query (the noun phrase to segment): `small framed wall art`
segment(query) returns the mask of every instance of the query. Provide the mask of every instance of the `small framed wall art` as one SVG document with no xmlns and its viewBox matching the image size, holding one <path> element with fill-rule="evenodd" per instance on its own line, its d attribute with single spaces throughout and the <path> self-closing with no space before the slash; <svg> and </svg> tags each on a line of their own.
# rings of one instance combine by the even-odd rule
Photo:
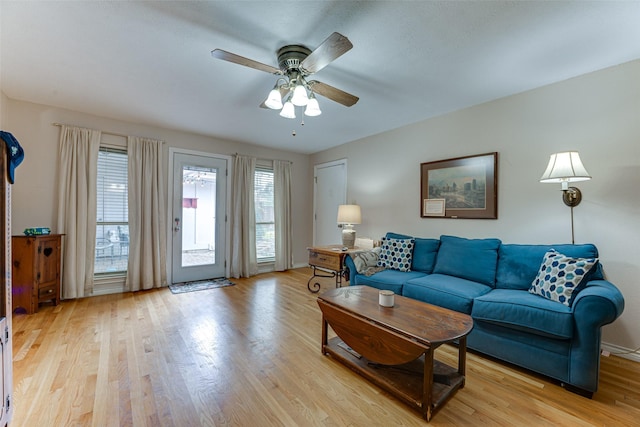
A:
<svg viewBox="0 0 640 427">
<path fill-rule="evenodd" d="M 421 204 L 421 217 L 469 218 L 476 219 L 497 219 L 497 152 L 485 154 L 421 163 Z"/>
<path fill-rule="evenodd" d="M 446 199 L 424 199 L 423 204 L 424 202 L 423 209 L 423 216 L 437 216 L 441 217 L 445 216 L 445 207 Z"/>
</svg>

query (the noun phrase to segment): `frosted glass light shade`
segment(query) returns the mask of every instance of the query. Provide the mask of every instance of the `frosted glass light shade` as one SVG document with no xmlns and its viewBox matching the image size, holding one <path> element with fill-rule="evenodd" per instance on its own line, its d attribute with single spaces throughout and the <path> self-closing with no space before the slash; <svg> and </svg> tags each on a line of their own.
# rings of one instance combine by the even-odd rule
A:
<svg viewBox="0 0 640 427">
<path fill-rule="evenodd" d="M 282 99 L 280 92 L 278 89 L 274 88 L 270 92 L 265 102 L 265 106 L 271 109 L 281 109 L 283 108 Z"/>
<path fill-rule="evenodd" d="M 573 182 L 590 180 L 591 178 L 581 161 L 578 152 L 564 152 L 552 154 L 546 169 L 539 181 L 545 183 L 562 183 L 564 189 L 568 182 Z"/>
<path fill-rule="evenodd" d="M 339 205 L 338 209 L 337 224 L 361 224 L 361 210 L 359 205 Z"/>
<path fill-rule="evenodd" d="M 305 87 L 301 85 L 297 85 L 294 90 L 293 95 L 291 99 L 291 102 L 296 106 L 306 106 L 309 100 Z"/>
<path fill-rule="evenodd" d="M 304 113 L 306 116 L 311 116 L 311 117 L 320 115 L 321 113 L 317 99 L 312 95 L 309 99 L 305 110 Z"/>
<path fill-rule="evenodd" d="M 280 113 L 280 116 L 291 119 L 293 119 L 296 117 L 295 114 L 295 108 L 291 101 L 286 101 Z"/>
</svg>

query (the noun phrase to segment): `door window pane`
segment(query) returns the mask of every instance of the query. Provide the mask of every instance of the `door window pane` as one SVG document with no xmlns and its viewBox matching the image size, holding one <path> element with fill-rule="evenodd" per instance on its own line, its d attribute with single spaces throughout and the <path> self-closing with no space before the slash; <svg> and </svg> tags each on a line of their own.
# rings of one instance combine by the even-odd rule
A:
<svg viewBox="0 0 640 427">
<path fill-rule="evenodd" d="M 215 264 L 215 238 L 216 216 L 216 169 L 198 167 L 194 166 L 183 166 L 182 203 L 182 263 L 183 267 Z"/>
</svg>

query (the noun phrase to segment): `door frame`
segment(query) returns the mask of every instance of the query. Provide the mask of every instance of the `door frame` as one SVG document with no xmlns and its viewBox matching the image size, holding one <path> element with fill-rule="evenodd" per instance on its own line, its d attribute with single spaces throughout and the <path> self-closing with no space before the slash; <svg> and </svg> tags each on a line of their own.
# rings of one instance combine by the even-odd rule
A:
<svg viewBox="0 0 640 427">
<path fill-rule="evenodd" d="M 227 170 L 225 206 L 225 224 L 223 228 L 225 235 L 225 260 L 229 260 L 231 252 L 230 247 L 230 216 L 231 192 L 231 181 L 233 164 L 232 160 L 232 156 L 192 150 L 173 147 L 169 147 L 168 182 L 167 213 L 167 243 L 167 252 L 166 256 L 167 262 L 167 274 L 169 278 L 169 283 L 173 283 L 173 258 L 172 254 L 173 246 L 173 199 L 174 193 L 173 189 L 174 175 L 174 155 L 181 154 L 213 158 L 226 161 L 227 165 Z M 229 277 L 230 269 L 230 262 L 225 262 L 225 277 Z"/>
<path fill-rule="evenodd" d="M 347 194 L 348 187 L 347 183 L 348 171 L 348 165 L 347 158 L 321 163 L 314 165 L 313 176 L 313 222 L 312 220 L 313 228 L 313 234 L 312 239 L 314 245 L 316 245 L 317 221 L 316 215 L 317 209 L 317 184 L 316 180 L 317 174 L 318 169 L 336 166 L 343 165 L 345 174 L 344 175 L 344 199 L 343 204 L 347 202 L 348 199 Z"/>
</svg>

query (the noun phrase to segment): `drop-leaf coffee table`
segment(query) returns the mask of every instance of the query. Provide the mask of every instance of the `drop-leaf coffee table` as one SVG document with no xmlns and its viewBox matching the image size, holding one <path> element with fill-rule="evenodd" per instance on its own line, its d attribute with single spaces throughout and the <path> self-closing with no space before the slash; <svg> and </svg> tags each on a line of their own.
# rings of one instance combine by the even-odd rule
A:
<svg viewBox="0 0 640 427">
<path fill-rule="evenodd" d="M 433 415 L 465 383 L 466 337 L 473 327 L 473 322 L 470 316 L 426 303 L 396 295 L 394 307 L 381 307 L 378 302 L 378 290 L 367 286 L 351 286 L 327 291 L 318 297 L 318 303 L 322 312 L 322 353 L 330 355 L 377 385 L 421 412 L 428 422 Z M 458 340 L 458 365 L 457 369 L 435 360 L 434 352 L 440 345 Z M 337 336 L 328 341 L 328 327 L 332 328 Z"/>
</svg>

